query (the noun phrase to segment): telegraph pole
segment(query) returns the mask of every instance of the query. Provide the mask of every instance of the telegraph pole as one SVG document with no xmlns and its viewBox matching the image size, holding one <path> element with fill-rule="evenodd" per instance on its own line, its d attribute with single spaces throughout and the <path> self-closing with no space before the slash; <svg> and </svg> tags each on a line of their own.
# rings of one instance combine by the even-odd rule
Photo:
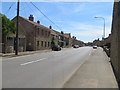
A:
<svg viewBox="0 0 120 90">
<path fill-rule="evenodd" d="M 17 21 L 15 22 L 17 22 L 16 35 L 16 42 L 15 51 L 15 55 L 18 55 L 18 51 L 19 41 L 18 42 L 19 38 L 18 36 L 19 26 L 19 9 L 20 3 L 19 2 L 21 1 L 18 0 L 17 5 Z"/>
</svg>

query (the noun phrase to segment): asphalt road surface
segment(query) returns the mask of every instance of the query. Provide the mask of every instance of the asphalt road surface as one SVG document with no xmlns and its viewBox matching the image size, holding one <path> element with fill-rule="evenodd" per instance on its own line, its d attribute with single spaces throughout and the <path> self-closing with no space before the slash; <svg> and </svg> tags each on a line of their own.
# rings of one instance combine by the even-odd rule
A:
<svg viewBox="0 0 120 90">
<path fill-rule="evenodd" d="M 93 49 L 91 48 L 93 47 L 83 47 L 79 48 L 74 48 L 64 49 L 60 51 L 54 51 L 43 53 L 38 53 L 30 55 L 16 57 L 5 59 L 2 60 L 2 87 L 5 88 L 61 88 L 63 85 L 72 75 L 82 64 L 87 58 L 90 54 Z"/>
</svg>

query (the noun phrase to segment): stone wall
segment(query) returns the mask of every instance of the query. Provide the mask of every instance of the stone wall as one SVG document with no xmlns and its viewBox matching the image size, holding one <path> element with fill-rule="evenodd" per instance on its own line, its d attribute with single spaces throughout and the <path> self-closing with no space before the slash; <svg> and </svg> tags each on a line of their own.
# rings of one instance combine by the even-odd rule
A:
<svg viewBox="0 0 120 90">
<path fill-rule="evenodd" d="M 111 62 L 115 72 L 117 79 L 119 83 L 120 86 L 120 0 L 119 2 L 115 2 L 114 4 L 113 15 L 112 30 L 111 46 Z"/>
<path fill-rule="evenodd" d="M 0 53 L 2 53 L 2 19 L 0 15 Z M 1 7 L 1 6 L 0 5 L 0 7 Z"/>
<path fill-rule="evenodd" d="M 48 36 L 48 32 L 50 32 L 51 31 L 49 30 L 50 29 L 37 23 L 29 20 L 20 16 L 19 19 L 19 35 L 24 35 L 26 39 L 25 45 L 26 43 L 25 47 L 26 45 L 26 50 L 29 51 L 41 50 L 46 49 L 50 49 L 51 47 L 51 40 L 50 33 L 49 34 Z M 15 21 L 16 21 L 16 18 L 12 19 Z"/>
</svg>

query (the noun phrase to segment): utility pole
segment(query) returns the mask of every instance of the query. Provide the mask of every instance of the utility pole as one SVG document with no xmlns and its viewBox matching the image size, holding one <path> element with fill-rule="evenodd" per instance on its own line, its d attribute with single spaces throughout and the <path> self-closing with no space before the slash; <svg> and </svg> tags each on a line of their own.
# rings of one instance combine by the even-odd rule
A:
<svg viewBox="0 0 120 90">
<path fill-rule="evenodd" d="M 18 0 L 17 5 L 17 23 L 16 36 L 16 44 L 15 51 L 15 55 L 18 55 L 18 51 L 19 39 L 18 35 L 19 29 L 19 9 L 20 3 L 19 2 L 21 1 Z"/>
</svg>

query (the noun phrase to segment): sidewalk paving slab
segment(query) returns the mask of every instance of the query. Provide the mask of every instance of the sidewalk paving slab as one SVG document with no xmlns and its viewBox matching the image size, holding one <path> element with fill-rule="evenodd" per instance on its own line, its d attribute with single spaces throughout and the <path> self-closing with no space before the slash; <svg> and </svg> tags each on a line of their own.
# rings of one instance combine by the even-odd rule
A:
<svg viewBox="0 0 120 90">
<path fill-rule="evenodd" d="M 109 61 L 109 59 L 106 54 L 102 49 L 103 48 L 96 48 L 98 49 L 93 49 L 91 53 L 88 57 L 89 57 L 80 67 L 72 77 L 64 84 L 63 88 L 118 88 L 118 85 L 112 69 L 111 65 Z"/>
</svg>

